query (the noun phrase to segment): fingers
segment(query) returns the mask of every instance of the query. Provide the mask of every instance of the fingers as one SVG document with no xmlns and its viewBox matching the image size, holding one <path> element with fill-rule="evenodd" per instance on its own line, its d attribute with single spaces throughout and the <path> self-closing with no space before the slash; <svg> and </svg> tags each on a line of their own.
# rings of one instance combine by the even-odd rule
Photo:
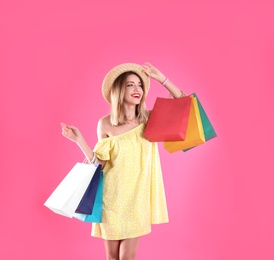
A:
<svg viewBox="0 0 274 260">
<path fill-rule="evenodd" d="M 73 130 L 77 130 L 78 128 L 74 126 L 73 127 L 72 125 L 68 127 L 71 128 Z"/>
<path fill-rule="evenodd" d="M 150 69 L 149 68 L 147 65 L 142 65 L 142 67 L 143 67 L 145 72 Z"/>
<path fill-rule="evenodd" d="M 152 65 L 148 63 L 143 64 L 142 66 L 144 69 L 145 74 L 147 74 L 147 76 L 152 77 L 152 73 L 153 73 L 152 69 L 153 69 Z"/>
<path fill-rule="evenodd" d="M 158 72 L 158 68 L 157 70 L 153 65 L 148 62 L 146 62 L 143 64 L 143 68 L 147 71 L 144 72 L 147 72 L 151 74 L 154 73 L 154 74 Z"/>
<path fill-rule="evenodd" d="M 75 129 L 75 127 L 73 126 L 69 126 L 62 122 L 59 124 L 61 124 L 62 130 L 62 135 L 66 137 L 69 137 L 71 134 L 73 129 L 74 131 Z"/>
<path fill-rule="evenodd" d="M 73 140 L 74 140 L 75 135 L 74 134 L 71 129 L 67 129 L 66 128 L 62 129 L 62 135 L 67 138 Z"/>
<path fill-rule="evenodd" d="M 64 129 L 69 130 L 67 129 L 77 130 L 77 127 L 71 125 L 71 126 L 66 125 L 66 124 L 62 122 L 60 123 L 63 130 Z"/>
<path fill-rule="evenodd" d="M 61 122 L 60 123 L 61 127 L 65 127 L 67 125 L 65 123 Z"/>
<path fill-rule="evenodd" d="M 60 124 L 62 128 L 62 135 L 65 135 L 65 131 L 67 130 L 65 130 L 67 126 L 67 125 L 62 122 L 60 122 Z"/>
<path fill-rule="evenodd" d="M 61 123 L 62 131 L 67 131 L 71 128 L 73 127 L 66 125 L 66 124 L 61 122 L 60 125 Z"/>
<path fill-rule="evenodd" d="M 144 69 L 149 70 L 153 68 L 153 66 L 149 63 L 147 62 L 142 65 Z"/>
<path fill-rule="evenodd" d="M 64 124 L 63 126 L 62 124 L 62 133 L 63 135 L 67 135 L 69 130 L 68 126 Z"/>
<path fill-rule="evenodd" d="M 61 122 L 60 125 L 61 123 L 62 130 L 62 134 L 67 131 L 68 131 L 68 126 L 65 124 Z"/>
</svg>

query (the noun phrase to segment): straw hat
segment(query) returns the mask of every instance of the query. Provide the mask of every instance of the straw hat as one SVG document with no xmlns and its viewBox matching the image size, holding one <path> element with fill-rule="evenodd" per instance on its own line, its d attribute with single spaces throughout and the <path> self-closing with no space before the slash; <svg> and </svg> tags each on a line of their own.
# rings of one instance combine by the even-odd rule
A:
<svg viewBox="0 0 274 260">
<path fill-rule="evenodd" d="M 109 71 L 105 77 L 102 84 L 102 92 L 103 96 L 108 103 L 111 103 L 111 89 L 112 85 L 117 77 L 126 72 L 131 71 L 135 72 L 139 77 L 143 80 L 144 86 L 146 89 L 146 93 L 148 92 L 150 85 L 150 81 L 148 76 L 146 75 L 142 66 L 138 64 L 132 63 L 126 63 L 116 66 Z"/>
</svg>

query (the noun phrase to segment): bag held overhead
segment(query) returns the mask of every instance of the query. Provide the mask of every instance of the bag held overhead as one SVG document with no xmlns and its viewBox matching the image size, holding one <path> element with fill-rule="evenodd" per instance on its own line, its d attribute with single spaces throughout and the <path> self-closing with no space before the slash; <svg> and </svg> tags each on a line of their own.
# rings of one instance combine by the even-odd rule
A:
<svg viewBox="0 0 274 260">
<path fill-rule="evenodd" d="M 195 93 L 194 93 L 190 96 L 196 97 L 197 99 L 198 106 L 200 114 L 202 125 L 204 133 L 205 139 L 206 142 L 213 138 L 217 136 L 217 135 L 203 107 L 200 101 Z M 190 149 L 184 149 L 183 151 L 185 152 L 193 148 L 188 148 Z"/>
<path fill-rule="evenodd" d="M 189 119 L 187 127 L 186 135 L 185 139 L 181 141 L 165 142 L 164 143 L 164 148 L 170 153 L 186 149 L 205 143 L 205 138 L 201 120 L 200 114 L 196 97 L 190 97 L 191 99 L 191 104 L 189 116 Z"/>
<path fill-rule="evenodd" d="M 145 129 L 144 135 L 149 141 L 153 142 L 176 141 L 184 140 L 186 136 L 189 114 L 190 113 L 191 97 L 187 96 L 185 97 L 176 99 L 168 98 L 157 98 L 150 116 Z"/>
</svg>

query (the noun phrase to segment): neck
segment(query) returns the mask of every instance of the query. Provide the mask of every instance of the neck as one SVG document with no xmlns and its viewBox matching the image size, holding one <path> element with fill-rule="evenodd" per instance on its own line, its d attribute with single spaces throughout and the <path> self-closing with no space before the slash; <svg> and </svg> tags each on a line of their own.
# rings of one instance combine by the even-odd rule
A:
<svg viewBox="0 0 274 260">
<path fill-rule="evenodd" d="M 125 109 L 125 114 L 127 121 L 131 121 L 130 122 L 135 120 L 137 119 L 136 116 L 136 108 L 135 104 L 134 106 L 127 106 L 126 104 Z"/>
</svg>

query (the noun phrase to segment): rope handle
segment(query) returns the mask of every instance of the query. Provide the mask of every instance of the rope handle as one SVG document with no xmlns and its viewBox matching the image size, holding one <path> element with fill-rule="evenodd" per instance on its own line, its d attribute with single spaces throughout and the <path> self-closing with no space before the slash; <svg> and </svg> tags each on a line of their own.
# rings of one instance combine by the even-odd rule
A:
<svg viewBox="0 0 274 260">
<path fill-rule="evenodd" d="M 96 164 L 97 157 L 95 152 L 93 152 L 93 158 L 91 160 L 86 156 L 83 161 L 83 163 L 90 164 Z"/>
</svg>

